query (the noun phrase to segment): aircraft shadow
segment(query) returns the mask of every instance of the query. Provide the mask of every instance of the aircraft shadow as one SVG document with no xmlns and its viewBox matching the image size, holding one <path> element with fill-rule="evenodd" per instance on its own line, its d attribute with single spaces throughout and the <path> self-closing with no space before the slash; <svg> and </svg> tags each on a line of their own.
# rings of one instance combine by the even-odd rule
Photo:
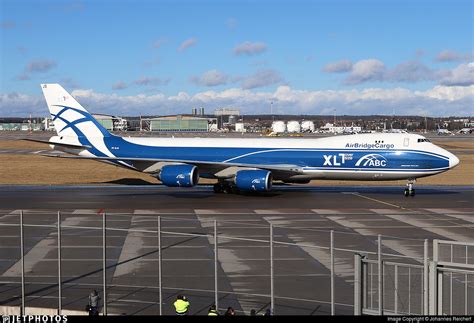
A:
<svg viewBox="0 0 474 323">
<path fill-rule="evenodd" d="M 124 178 L 116 180 L 103 182 L 96 182 L 99 183 L 103 184 L 105 183 L 109 184 L 126 185 L 134 186 L 139 185 L 148 185 L 153 186 L 151 185 L 156 185 L 158 184 L 154 183 L 141 179 L 133 178 Z"/>
</svg>

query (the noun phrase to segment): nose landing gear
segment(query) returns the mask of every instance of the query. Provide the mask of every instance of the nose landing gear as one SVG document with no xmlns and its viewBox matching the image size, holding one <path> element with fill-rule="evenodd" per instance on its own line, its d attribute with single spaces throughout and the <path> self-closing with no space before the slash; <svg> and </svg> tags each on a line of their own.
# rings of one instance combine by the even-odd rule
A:
<svg viewBox="0 0 474 323">
<path fill-rule="evenodd" d="M 404 196 L 407 197 L 409 196 L 414 197 L 415 195 L 415 193 L 414 184 L 416 180 L 408 180 L 407 186 L 404 191 Z"/>
</svg>

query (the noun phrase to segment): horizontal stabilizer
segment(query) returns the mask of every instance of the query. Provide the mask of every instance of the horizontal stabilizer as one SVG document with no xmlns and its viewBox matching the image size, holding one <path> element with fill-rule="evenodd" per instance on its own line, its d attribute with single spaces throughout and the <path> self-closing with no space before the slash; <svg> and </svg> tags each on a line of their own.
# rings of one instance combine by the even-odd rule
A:
<svg viewBox="0 0 474 323">
<path fill-rule="evenodd" d="M 35 142 L 42 143 L 50 145 L 63 146 L 61 147 L 76 149 L 88 149 L 92 148 L 91 146 L 83 145 L 78 145 L 62 143 L 48 141 L 44 140 L 40 140 L 34 139 L 24 138 L 26 139 L 20 139 L 22 140 Z"/>
</svg>

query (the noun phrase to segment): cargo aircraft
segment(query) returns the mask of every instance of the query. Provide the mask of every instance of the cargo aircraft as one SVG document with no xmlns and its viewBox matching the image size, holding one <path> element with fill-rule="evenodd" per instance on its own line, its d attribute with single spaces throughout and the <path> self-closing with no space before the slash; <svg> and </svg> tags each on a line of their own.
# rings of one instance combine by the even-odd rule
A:
<svg viewBox="0 0 474 323">
<path fill-rule="evenodd" d="M 380 133 L 345 135 L 314 139 L 278 138 L 175 138 L 121 137 L 110 133 L 83 107 L 67 92 L 58 84 L 41 84 L 42 88 L 57 134 L 46 141 L 53 149 L 63 151 L 73 155 L 53 155 L 57 157 L 91 159 L 101 161 L 149 174 L 157 178 L 165 185 L 172 187 L 192 187 L 198 184 L 200 178 L 215 179 L 214 192 L 219 193 L 235 193 L 241 191 L 264 192 L 272 190 L 272 182 L 277 180 L 287 183 L 308 183 L 312 180 L 363 180 L 368 181 L 407 180 L 407 186 L 404 192 L 405 196 L 415 196 L 414 182 L 417 178 L 429 176 L 444 172 L 456 166 L 460 161 L 455 155 L 435 145 L 421 135 L 404 133 Z"/>
</svg>

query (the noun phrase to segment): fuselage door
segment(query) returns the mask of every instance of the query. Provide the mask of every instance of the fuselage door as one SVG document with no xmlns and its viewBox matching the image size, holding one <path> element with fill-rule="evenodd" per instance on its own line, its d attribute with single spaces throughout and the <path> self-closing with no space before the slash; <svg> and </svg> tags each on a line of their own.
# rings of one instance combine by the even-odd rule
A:
<svg viewBox="0 0 474 323">
<path fill-rule="evenodd" d="M 404 138 L 404 142 L 403 143 L 404 147 L 408 147 L 409 145 L 409 138 Z"/>
</svg>

